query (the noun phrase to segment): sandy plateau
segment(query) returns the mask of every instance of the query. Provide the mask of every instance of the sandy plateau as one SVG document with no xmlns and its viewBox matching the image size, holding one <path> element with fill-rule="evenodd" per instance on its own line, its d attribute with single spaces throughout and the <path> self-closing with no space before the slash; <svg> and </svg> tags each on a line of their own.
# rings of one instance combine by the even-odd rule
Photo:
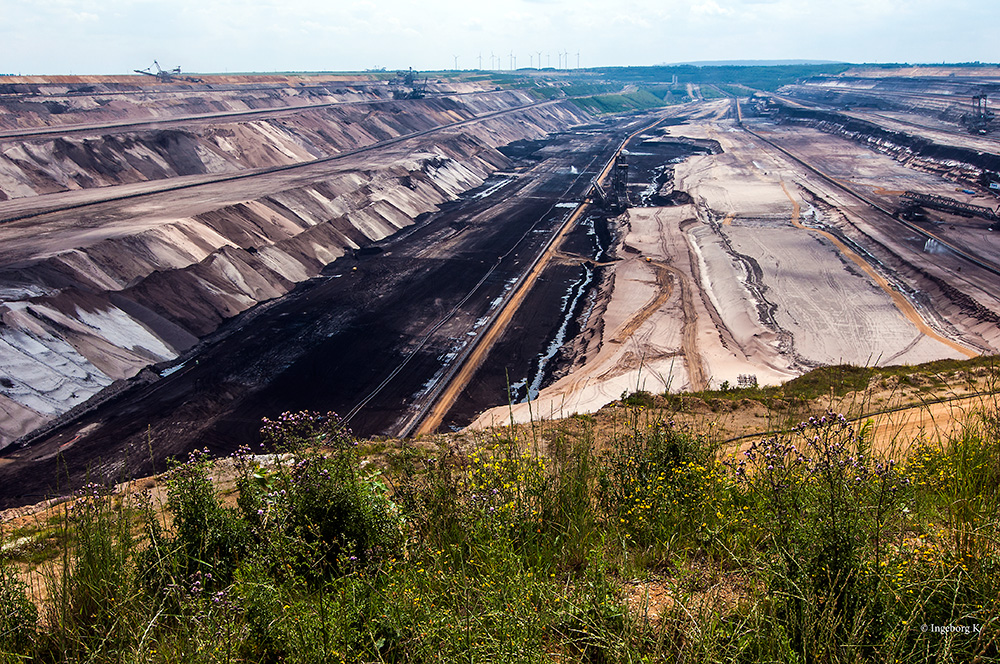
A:
<svg viewBox="0 0 1000 664">
<path fill-rule="evenodd" d="M 915 364 L 936 359 L 970 357 L 1000 350 L 1000 330 L 959 312 L 960 307 L 943 297 L 912 295 L 928 288 L 928 274 L 954 278 L 962 269 L 915 249 L 913 234 L 887 228 L 876 212 L 730 121 L 721 119 L 728 102 L 716 102 L 709 117 L 669 128 L 669 136 L 717 140 L 723 153 L 690 157 L 675 167 L 674 189 L 691 195 L 691 204 L 631 209 L 618 220 L 619 242 L 605 314 L 591 325 L 601 325 L 599 346 L 531 401 L 487 410 L 472 424 L 472 428 L 591 412 L 635 389 L 653 392 L 698 390 L 736 384 L 740 376 L 753 375 L 761 385 L 777 384 L 817 366 L 844 363 L 863 365 Z M 783 139 L 796 157 L 807 154 L 813 164 L 820 158 L 824 174 L 837 178 L 849 174 L 852 185 L 867 192 L 913 189 L 947 195 L 955 185 L 938 175 L 916 171 L 856 144 L 815 131 L 761 126 L 770 139 Z M 1000 311 L 996 289 L 969 277 L 960 290 L 993 312 Z"/>
</svg>

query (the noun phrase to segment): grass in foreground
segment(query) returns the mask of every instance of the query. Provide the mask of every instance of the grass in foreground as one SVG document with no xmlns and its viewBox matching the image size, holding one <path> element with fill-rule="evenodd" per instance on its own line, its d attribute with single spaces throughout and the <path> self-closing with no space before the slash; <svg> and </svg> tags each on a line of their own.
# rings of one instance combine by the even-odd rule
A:
<svg viewBox="0 0 1000 664">
<path fill-rule="evenodd" d="M 634 400 L 611 430 L 548 424 L 482 438 L 470 447 L 405 448 L 393 454 L 385 475 L 363 469 L 356 446 L 334 415 L 288 414 L 262 429 L 272 454 L 235 456 L 237 493 L 224 500 L 209 478 L 214 462 L 198 452 L 164 476 L 165 503 L 92 485 L 64 507 L 62 518 L 39 524 L 51 555 L 26 585 L 13 570 L 37 563 L 31 548 L 6 548 L 0 574 L 0 661 L 176 662 L 683 661 L 860 662 L 997 661 L 1000 630 L 1000 504 L 1000 419 L 995 411 L 970 416 L 962 433 L 941 444 L 918 443 L 906 459 L 871 450 L 867 429 L 830 412 L 728 455 L 709 439 Z"/>
</svg>

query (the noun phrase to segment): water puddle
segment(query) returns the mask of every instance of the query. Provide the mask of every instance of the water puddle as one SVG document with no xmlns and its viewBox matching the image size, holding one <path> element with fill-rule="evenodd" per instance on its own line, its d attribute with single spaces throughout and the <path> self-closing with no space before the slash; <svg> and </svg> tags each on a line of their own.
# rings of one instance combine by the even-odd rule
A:
<svg viewBox="0 0 1000 664">
<path fill-rule="evenodd" d="M 580 279 L 571 285 L 570 289 L 562 299 L 561 321 L 554 338 L 550 341 L 544 352 L 538 357 L 530 379 L 526 378 L 514 383 L 510 386 L 511 398 L 517 402 L 522 402 L 536 399 L 547 376 L 549 366 L 562 348 L 567 339 L 570 326 L 576 317 L 576 313 L 580 303 L 587 293 L 594 280 L 595 272 L 589 265 L 583 265 L 583 274 Z M 527 388 L 526 394 L 522 397 L 522 391 Z"/>
</svg>

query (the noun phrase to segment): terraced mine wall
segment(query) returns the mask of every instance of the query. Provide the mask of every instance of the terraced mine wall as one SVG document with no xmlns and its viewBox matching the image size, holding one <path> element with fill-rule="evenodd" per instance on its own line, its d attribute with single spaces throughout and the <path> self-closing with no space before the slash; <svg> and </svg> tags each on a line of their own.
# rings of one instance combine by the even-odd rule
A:
<svg viewBox="0 0 1000 664">
<path fill-rule="evenodd" d="M 316 181 L 192 215 L 131 220 L 127 232 L 80 235 L 73 247 L 16 251 L 9 243 L 0 253 L 0 448 L 73 410 L 77 412 L 152 364 L 160 371 L 231 317 L 285 294 L 340 257 L 391 236 L 510 164 L 496 148 L 520 139 L 534 139 L 590 120 L 588 116 L 567 102 L 520 109 L 369 154 Z M 534 101 L 524 93 L 508 92 L 308 111 L 259 123 L 215 124 L 177 130 L 166 137 L 156 130 L 83 139 L 49 138 L 18 147 L 17 155 L 36 155 L 30 159 L 5 156 L 6 196 L 34 196 L 72 186 L 96 186 L 196 172 L 204 173 L 300 162 L 502 110 L 527 106 Z M 5 223 L 5 228 L 30 234 L 44 219 Z"/>
<path fill-rule="evenodd" d="M 197 114 L 289 108 L 316 103 L 332 103 L 392 98 L 392 91 L 387 81 L 380 81 L 365 77 L 332 76 L 215 76 L 205 76 L 202 83 L 178 81 L 155 81 L 143 76 L 97 77 L 5 77 L 0 85 L 0 131 L 131 121 L 153 121 Z M 447 85 L 430 86 L 433 92 L 482 92 L 480 87 L 454 82 Z"/>
<path fill-rule="evenodd" d="M 836 76 L 808 78 L 795 85 L 783 87 L 782 92 L 823 104 L 887 111 L 900 111 L 916 113 L 955 123 L 961 123 L 970 110 L 971 96 L 986 93 L 992 98 L 1000 92 L 1000 87 L 993 78 L 972 77 L 963 79 L 928 76 L 870 78 L 864 77 Z"/>
<path fill-rule="evenodd" d="M 351 95 L 328 94 L 300 102 L 314 105 L 291 112 L 259 118 L 241 115 L 229 121 L 223 119 L 136 131 L 125 128 L 110 128 L 78 135 L 36 135 L 24 138 L 0 136 L 0 200 L 200 174 L 222 174 L 302 163 L 369 146 L 383 141 L 531 102 L 525 95 L 513 92 L 495 92 L 478 95 L 444 96 L 417 100 L 397 101 L 366 93 Z M 188 99 L 185 105 L 170 109 L 166 121 L 181 113 L 238 113 L 248 110 L 246 102 L 193 103 Z M 5 115 L 15 115 L 26 102 L 0 104 L 0 126 Z M 289 95 L 270 97 L 264 108 L 288 108 Z M 104 121 L 116 115 L 75 113 L 77 120 Z M 138 109 L 128 108 L 119 117 L 142 122 L 146 116 Z M 29 118 L 29 127 L 45 119 L 44 114 Z"/>
<path fill-rule="evenodd" d="M 881 153 L 891 156 L 901 163 L 919 170 L 937 173 L 950 178 L 971 183 L 983 184 L 988 174 L 1000 172 L 1000 156 L 955 146 L 942 145 L 921 137 L 885 129 L 871 123 L 830 111 L 796 108 L 780 104 L 778 118 L 786 122 L 805 123 L 822 131 L 849 139 Z"/>
</svg>

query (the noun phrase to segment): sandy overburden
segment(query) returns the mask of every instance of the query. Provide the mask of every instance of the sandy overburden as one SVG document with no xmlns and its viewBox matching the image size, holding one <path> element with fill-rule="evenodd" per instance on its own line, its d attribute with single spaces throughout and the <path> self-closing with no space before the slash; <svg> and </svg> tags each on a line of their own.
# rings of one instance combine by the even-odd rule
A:
<svg viewBox="0 0 1000 664">
<path fill-rule="evenodd" d="M 675 167 L 675 187 L 692 195 L 693 204 L 666 208 L 633 208 L 621 225 L 622 237 L 599 352 L 543 391 L 535 403 L 513 405 L 514 420 L 590 412 L 634 389 L 654 391 L 718 388 L 724 381 L 734 385 L 741 374 L 753 374 L 761 384 L 775 384 L 819 365 L 843 363 L 862 365 L 910 363 L 978 354 L 977 346 L 923 333 L 894 300 L 891 285 L 880 283 L 841 242 L 810 227 L 833 227 L 836 220 L 811 204 L 807 190 L 817 184 L 779 152 L 765 150 L 743 131 L 714 122 L 672 128 L 671 134 L 719 140 L 723 154 L 693 157 Z M 508 421 L 512 411 L 504 407 L 487 411 L 472 424 L 475 428 Z"/>
</svg>

